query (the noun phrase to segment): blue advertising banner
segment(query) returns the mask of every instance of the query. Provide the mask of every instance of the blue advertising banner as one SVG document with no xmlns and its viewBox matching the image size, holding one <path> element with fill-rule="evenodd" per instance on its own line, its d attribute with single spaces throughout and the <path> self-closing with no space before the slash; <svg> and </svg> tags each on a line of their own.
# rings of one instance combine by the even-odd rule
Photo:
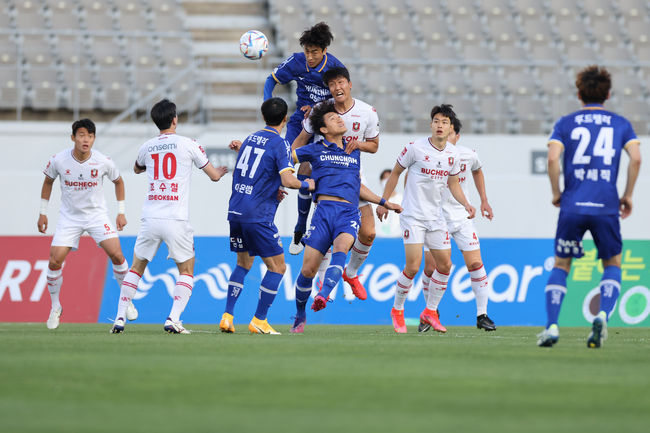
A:
<svg viewBox="0 0 650 433">
<path fill-rule="evenodd" d="M 544 300 L 544 288 L 552 265 L 553 241 L 549 239 L 481 239 L 483 259 L 491 283 L 490 288 L 488 312 L 497 325 L 543 325 L 545 321 Z M 360 270 L 361 279 L 368 292 L 368 299 L 363 302 L 353 297 L 347 284 L 339 283 L 332 296 L 333 300 L 320 312 L 308 311 L 308 324 L 390 324 L 390 310 L 392 306 L 396 282 L 404 263 L 403 245 L 401 239 L 383 239 L 376 239 L 368 258 Z M 228 237 L 196 237 L 195 242 L 196 255 L 195 282 L 192 298 L 181 318 L 187 323 L 218 323 L 224 310 L 229 276 L 235 265 L 235 254 L 230 252 Z M 143 276 L 134 302 L 140 313 L 137 323 L 163 323 L 171 307 L 173 290 L 178 271 L 173 261 L 166 259 L 167 251 L 164 243 Z M 454 247 L 452 251 L 453 266 L 446 295 L 440 304 L 441 320 L 444 325 L 475 326 L 476 308 L 469 277 L 460 252 Z M 302 255 L 293 256 L 286 252 L 287 271 L 269 315 L 269 324 L 290 324 L 295 313 L 294 284 L 301 267 Z M 259 286 L 265 267 L 258 257 L 245 280 L 245 286 L 235 309 L 235 323 L 248 323 L 254 313 L 259 294 Z M 112 275 L 112 270 L 108 269 L 99 317 L 100 322 L 111 322 L 116 312 L 119 289 Z M 405 315 L 411 323 L 417 322 L 419 315 L 425 304 L 421 289 L 420 274 L 417 274 L 405 307 Z M 132 256 L 135 237 L 122 237 L 121 242 L 126 258 Z M 286 250 L 291 239 L 283 238 Z"/>
</svg>

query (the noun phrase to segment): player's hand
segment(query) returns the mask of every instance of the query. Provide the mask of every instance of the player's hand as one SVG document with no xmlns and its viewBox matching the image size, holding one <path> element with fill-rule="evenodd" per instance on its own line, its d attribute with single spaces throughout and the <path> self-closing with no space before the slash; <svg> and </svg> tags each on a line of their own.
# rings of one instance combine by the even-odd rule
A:
<svg viewBox="0 0 650 433">
<path fill-rule="evenodd" d="M 468 214 L 468 219 L 471 219 L 475 217 L 476 215 L 476 210 L 473 206 L 469 205 L 468 204 L 465 208 L 469 215 Z"/>
<path fill-rule="evenodd" d="M 630 197 L 625 197 L 625 196 L 620 198 L 620 205 L 619 207 L 621 218 L 626 218 L 631 214 L 632 210 L 632 201 Z"/>
<path fill-rule="evenodd" d="M 552 200 L 552 204 L 556 207 L 560 207 L 561 203 L 561 193 L 556 193 L 558 194 L 553 194 Z"/>
<path fill-rule="evenodd" d="M 225 175 L 227 172 L 228 174 L 228 170 L 227 166 L 218 166 L 220 167 L 216 167 L 216 171 L 217 171 L 219 175 L 219 179 Z"/>
<path fill-rule="evenodd" d="M 355 150 L 360 148 L 360 143 L 356 140 L 350 140 L 352 141 L 348 142 L 345 148 L 345 152 L 348 154 L 350 154 Z"/>
<path fill-rule="evenodd" d="M 242 143 L 240 140 L 232 140 L 229 144 L 229 149 L 230 149 L 237 152 L 240 150 Z"/>
<path fill-rule="evenodd" d="M 40 214 L 37 223 L 38 231 L 45 234 L 48 226 L 48 219 L 46 215 Z"/>
<path fill-rule="evenodd" d="M 388 214 L 388 210 L 386 207 L 378 205 L 376 209 L 376 214 L 379 220 L 382 221 L 386 218 Z M 389 202 L 385 203 L 388 204 L 388 203 Z"/>
<path fill-rule="evenodd" d="M 400 213 L 404 210 L 403 209 L 400 205 L 387 201 L 384 206 L 386 209 L 394 211 L 394 212 L 399 214 Z"/>
<path fill-rule="evenodd" d="M 281 202 L 285 197 L 288 193 L 285 189 L 281 188 L 279 188 L 277 192 L 277 194 L 276 198 L 278 202 Z"/>
<path fill-rule="evenodd" d="M 480 211 L 481 209 L 481 215 L 491 221 L 493 218 L 493 212 L 491 207 L 488 202 L 483 202 L 485 203 L 481 203 Z"/>
<path fill-rule="evenodd" d="M 304 112 L 304 117 L 305 119 L 309 117 L 310 114 L 313 106 L 307 105 L 300 107 L 300 110 Z"/>
<path fill-rule="evenodd" d="M 306 179 L 306 180 L 309 185 L 308 191 L 314 191 L 315 189 L 315 181 L 312 179 L 310 178 Z"/>
<path fill-rule="evenodd" d="M 116 218 L 116 226 L 118 231 L 122 231 L 125 226 L 127 225 L 127 221 L 124 214 L 118 214 Z"/>
</svg>

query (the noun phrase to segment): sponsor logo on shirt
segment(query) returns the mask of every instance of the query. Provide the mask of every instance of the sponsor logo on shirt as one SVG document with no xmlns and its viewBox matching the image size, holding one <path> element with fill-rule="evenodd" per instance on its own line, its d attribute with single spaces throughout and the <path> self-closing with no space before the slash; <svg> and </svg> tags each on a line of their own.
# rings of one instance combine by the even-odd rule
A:
<svg viewBox="0 0 650 433">
<path fill-rule="evenodd" d="M 152 145 L 148 147 L 147 151 L 151 153 L 153 152 L 157 152 L 167 150 L 173 150 L 177 149 L 177 144 L 175 143 L 161 143 L 163 144 L 158 144 Z"/>
<path fill-rule="evenodd" d="M 96 169 L 92 169 L 91 172 L 91 178 L 96 178 L 98 175 L 98 170 Z"/>
<path fill-rule="evenodd" d="M 353 123 L 352 127 L 353 131 L 359 131 L 360 129 L 360 122 L 353 122 Z"/>
</svg>

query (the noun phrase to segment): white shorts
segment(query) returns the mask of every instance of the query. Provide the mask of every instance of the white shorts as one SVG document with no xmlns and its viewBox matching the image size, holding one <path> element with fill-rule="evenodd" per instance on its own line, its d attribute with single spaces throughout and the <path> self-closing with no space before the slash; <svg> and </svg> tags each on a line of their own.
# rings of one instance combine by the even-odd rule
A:
<svg viewBox="0 0 650 433">
<path fill-rule="evenodd" d="M 400 215 L 400 224 L 404 244 L 424 244 L 426 249 L 443 250 L 450 249 L 451 246 L 446 224 L 443 219 L 435 220 L 420 220 L 407 216 Z"/>
<path fill-rule="evenodd" d="M 480 249 L 480 242 L 477 235 L 475 227 L 471 218 L 453 222 L 448 222 L 448 230 L 450 235 L 454 240 L 458 247 L 462 251 L 472 251 Z"/>
<path fill-rule="evenodd" d="M 171 258 L 177 263 L 182 263 L 194 257 L 195 256 L 194 247 L 193 229 L 187 220 L 177 220 L 150 218 L 146 218 L 142 220 L 134 248 L 134 255 L 139 258 L 152 261 L 162 241 L 164 241 L 167 246 L 169 253 L 167 258 Z"/>
<path fill-rule="evenodd" d="M 57 246 L 72 247 L 72 250 L 77 250 L 80 238 L 85 231 L 91 236 L 98 245 L 105 240 L 118 237 L 117 231 L 114 225 L 110 220 L 106 214 L 91 222 L 81 223 L 77 223 L 65 220 L 60 218 L 57 224 L 51 246 Z"/>
</svg>

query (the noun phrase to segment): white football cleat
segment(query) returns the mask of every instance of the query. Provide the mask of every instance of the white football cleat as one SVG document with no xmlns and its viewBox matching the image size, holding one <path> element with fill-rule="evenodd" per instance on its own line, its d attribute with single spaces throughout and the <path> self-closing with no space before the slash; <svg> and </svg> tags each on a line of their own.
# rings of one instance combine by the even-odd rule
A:
<svg viewBox="0 0 650 433">
<path fill-rule="evenodd" d="M 125 324 L 125 320 L 122 318 L 117 318 L 115 321 L 113 326 L 110 331 L 112 333 L 120 333 L 124 332 Z"/>
<path fill-rule="evenodd" d="M 559 338 L 559 329 L 557 324 L 552 324 L 551 326 L 543 331 L 537 335 L 538 339 L 536 344 L 541 347 L 551 347 L 558 342 Z"/>
<path fill-rule="evenodd" d="M 178 334 L 190 334 L 190 331 L 184 328 L 182 324 L 182 321 L 175 322 L 173 321 L 169 318 L 166 319 L 164 326 L 164 330 L 169 333 Z"/>
<path fill-rule="evenodd" d="M 298 243 L 296 244 L 292 242 L 289 246 L 289 250 L 290 254 L 294 255 L 298 255 L 299 254 L 304 250 L 304 246 L 302 243 Z"/>
<path fill-rule="evenodd" d="M 60 323 L 60 317 L 62 313 L 62 309 L 59 305 L 59 307 L 53 308 L 52 309 L 46 323 L 48 329 L 57 329 Z"/>
<path fill-rule="evenodd" d="M 135 307 L 132 301 L 127 305 L 125 316 L 126 314 L 126 319 L 130 321 L 133 321 L 137 319 L 139 315 L 138 311 Z"/>
</svg>

